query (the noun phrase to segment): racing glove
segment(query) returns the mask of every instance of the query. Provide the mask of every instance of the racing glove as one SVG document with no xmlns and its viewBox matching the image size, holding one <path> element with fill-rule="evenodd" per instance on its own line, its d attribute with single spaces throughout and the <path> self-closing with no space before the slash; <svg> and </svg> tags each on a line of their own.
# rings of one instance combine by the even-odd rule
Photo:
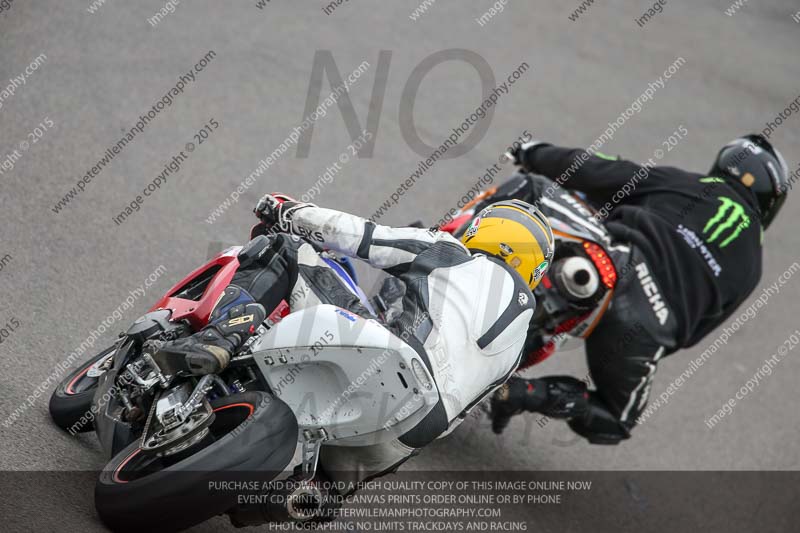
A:
<svg viewBox="0 0 800 533">
<path fill-rule="evenodd" d="M 316 207 L 315 204 L 299 202 L 288 196 L 278 193 L 264 195 L 255 206 L 254 211 L 255 215 L 269 228 L 274 226 L 280 231 L 291 233 L 291 218 L 293 213 L 300 209 L 307 207 Z"/>
<path fill-rule="evenodd" d="M 584 415 L 588 408 L 589 396 L 586 383 L 570 376 L 552 376 L 543 378 L 528 380 L 516 377 L 512 377 L 501 387 L 494 394 L 491 401 L 491 408 L 492 428 L 495 433 L 501 433 L 508 424 L 512 416 L 525 411 L 538 412 L 552 418 L 570 418 Z"/>
<path fill-rule="evenodd" d="M 536 140 L 532 140 L 512 149 L 509 153 L 514 164 L 521 167 L 528 172 L 533 172 L 534 170 L 530 164 L 531 155 L 536 148 L 543 146 L 549 146 L 552 144 Z"/>
</svg>

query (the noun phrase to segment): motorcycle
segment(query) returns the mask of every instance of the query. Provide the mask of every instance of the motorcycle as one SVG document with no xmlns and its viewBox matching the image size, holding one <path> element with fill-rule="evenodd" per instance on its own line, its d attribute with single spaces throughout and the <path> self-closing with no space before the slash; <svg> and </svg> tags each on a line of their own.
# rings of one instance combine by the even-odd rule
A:
<svg viewBox="0 0 800 533">
<path fill-rule="evenodd" d="M 530 329 L 537 334 L 535 349 L 522 360 L 519 371 L 540 363 L 550 356 L 571 337 L 585 339 L 592 333 L 611 303 L 618 279 L 618 270 L 609 252 L 613 249 L 610 233 L 598 220 L 597 211 L 579 193 L 554 187 L 554 194 L 542 195 L 537 206 L 551 223 L 555 242 L 553 264 L 533 292 L 538 301 Z M 475 216 L 485 207 L 493 202 L 509 198 L 497 198 L 497 189 L 489 189 L 481 193 L 453 216 L 451 220 L 441 225 L 439 229 L 460 237 L 466 232 Z M 530 174 L 521 169 L 510 179 L 527 180 Z"/>
<path fill-rule="evenodd" d="M 113 344 L 80 366 L 60 383 L 50 399 L 50 414 L 58 426 L 73 433 L 94 430 L 104 451 L 112 457 L 100 474 L 95 487 L 95 506 L 102 521 L 113 530 L 181 530 L 226 512 L 236 526 L 265 523 L 264 504 L 287 520 L 306 521 L 317 515 L 326 497 L 313 482 L 321 446 L 359 446 L 392 440 L 417 425 L 436 404 L 438 394 L 434 380 L 416 352 L 374 319 L 367 319 L 330 304 L 290 312 L 286 300 L 275 309 L 220 374 L 197 377 L 159 367 L 152 357 L 154 345 L 196 333 L 207 324 L 212 310 L 241 262 L 249 259 L 263 235 L 246 246 L 226 249 L 175 285 Z M 235 491 L 214 490 L 220 480 L 258 480 L 264 488 L 288 471 L 292 484 L 283 484 L 283 498 L 276 511 L 275 502 L 240 505 Z M 318 252 L 368 308 L 372 309 L 348 261 L 322 250 Z M 298 445 L 301 451 L 298 465 L 293 462 Z"/>
<path fill-rule="evenodd" d="M 60 383 L 50 399 L 50 414 L 58 426 L 73 433 L 94 430 L 104 450 L 111 458 L 96 482 L 95 504 L 102 521 L 114 530 L 183 529 L 224 513 L 237 525 L 257 525 L 276 515 L 298 522 L 314 519 L 325 504 L 325 494 L 313 481 L 322 446 L 362 446 L 391 440 L 415 427 L 435 406 L 439 393 L 431 374 L 414 351 L 374 319 L 367 319 L 330 304 L 290 312 L 286 300 L 275 309 L 220 374 L 195 377 L 159 367 L 151 356 L 154 345 L 193 334 L 206 326 L 213 308 L 241 262 L 248 260 L 259 247 L 255 230 L 248 246 L 225 249 L 171 288 L 111 346 L 77 368 Z M 573 194 L 566 193 L 539 206 L 550 219 L 557 242 L 553 268 L 536 290 L 539 301 L 533 325 L 542 331 L 543 352 L 527 360 L 527 366 L 545 360 L 564 333 L 587 336 L 609 304 L 616 281 L 616 270 L 606 250 L 611 240 L 603 226 L 590 222 L 591 212 Z M 263 492 L 289 471 L 293 484 L 285 484 L 277 510 L 275 503 L 240 504 L 236 491 L 211 490 L 215 482 L 258 478 Z M 383 317 L 389 306 L 379 296 L 370 301 L 360 288 L 352 265 L 322 249 L 318 252 L 375 316 Z M 474 202 L 441 229 L 460 236 L 474 215 Z"/>
</svg>

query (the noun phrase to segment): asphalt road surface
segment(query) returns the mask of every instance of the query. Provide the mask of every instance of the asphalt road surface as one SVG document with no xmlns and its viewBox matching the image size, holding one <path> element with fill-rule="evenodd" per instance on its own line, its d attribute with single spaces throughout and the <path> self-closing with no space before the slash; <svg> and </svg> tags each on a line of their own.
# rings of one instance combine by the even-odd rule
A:
<svg viewBox="0 0 800 533">
<path fill-rule="evenodd" d="M 0 350 L 0 470 L 58 471 L 47 478 L 21 477 L 13 505 L 0 506 L 12 530 L 33 522 L 42 530 L 102 531 L 92 503 L 93 478 L 69 471 L 99 469 L 106 462 L 91 434 L 74 438 L 53 427 L 46 404 L 55 382 L 45 383 L 57 365 L 161 265 L 166 269 L 96 343 L 105 346 L 174 282 L 203 261 L 211 249 L 246 241 L 256 199 L 268 190 L 311 195 L 316 203 L 371 217 L 394 192 L 399 200 L 380 217 L 382 223 L 435 222 L 468 191 L 522 132 L 561 144 L 587 147 L 638 100 L 640 105 L 601 150 L 644 162 L 662 148 L 661 163 L 705 172 L 719 147 L 736 135 L 762 129 L 800 95 L 800 26 L 792 17 L 800 8 L 794 0 L 750 0 L 730 15 L 729 0 L 670 0 L 642 26 L 636 22 L 652 4 L 625 0 L 592 3 L 573 21 L 579 2 L 433 2 L 412 21 L 418 1 L 382 2 L 347 1 L 324 13 L 325 2 L 241 2 L 183 1 L 170 14 L 162 1 L 7 1 L 0 2 L 0 106 L 0 326 L 7 328 Z M 800 364 L 791 354 L 711 430 L 704 422 L 728 401 L 798 327 L 800 283 L 789 278 L 725 345 L 620 446 L 593 446 L 575 438 L 563 423 L 536 424 L 536 417 L 518 417 L 501 439 L 490 432 L 485 419 L 473 419 L 408 463 L 408 469 L 581 470 L 796 470 L 800 462 L 800 417 L 795 402 Z M 366 62 L 348 90 L 355 117 L 332 105 L 315 122 L 305 158 L 294 144 L 280 154 L 209 224 L 208 217 L 304 122 L 315 66 L 323 76 L 320 103 L 330 94 L 333 64 L 344 79 Z M 474 126 L 476 146 L 460 157 L 439 161 L 400 197 L 396 191 L 425 157 L 415 141 L 438 146 L 480 105 L 484 92 L 517 72 L 517 77 L 498 98 L 492 112 Z M 790 200 L 765 238 L 765 274 L 753 300 L 800 258 L 800 204 Z M 527 511 L 531 527 L 549 531 L 579 531 L 606 524 L 642 499 L 631 489 L 604 504 L 576 506 L 548 516 Z M 716 336 L 674 356 L 660 364 L 651 395 L 656 398 Z M 800 156 L 800 116 L 795 112 L 770 137 L 796 169 Z M 653 512 L 710 516 L 714 506 L 702 509 L 678 492 L 663 506 L 657 493 L 646 495 Z M 574 346 L 535 371 L 587 374 L 581 347 Z M 107 152 L 184 76 L 182 91 L 164 104 L 119 153 Z M 351 158 L 349 146 L 369 122 L 373 132 L 373 153 Z M 717 515 L 715 525 L 737 531 L 746 518 Z M 230 527 L 220 518 L 195 529 L 210 532 Z M 94 173 L 68 201 L 58 204 L 89 171 Z M 158 179 L 173 158 L 181 159 L 178 170 Z M 668 138 L 682 126 L 688 133 L 671 147 Z M 343 159 L 331 180 L 325 170 Z"/>
</svg>

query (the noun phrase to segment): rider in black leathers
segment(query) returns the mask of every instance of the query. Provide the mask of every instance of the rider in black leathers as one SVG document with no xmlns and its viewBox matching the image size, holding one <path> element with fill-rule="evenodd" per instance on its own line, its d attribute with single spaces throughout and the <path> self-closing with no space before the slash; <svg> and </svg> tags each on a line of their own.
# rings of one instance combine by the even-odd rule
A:
<svg viewBox="0 0 800 533">
<path fill-rule="evenodd" d="M 614 444 L 628 437 L 646 403 L 658 360 L 680 349 L 693 346 L 726 320 L 757 286 L 761 275 L 763 230 L 771 223 L 785 199 L 790 182 L 786 162 L 763 136 L 751 135 L 737 139 L 722 148 L 709 174 L 698 174 L 671 167 L 643 165 L 579 149 L 562 148 L 539 142 L 528 143 L 512 153 L 517 163 L 529 171 L 543 176 L 518 177 L 498 188 L 491 201 L 515 197 L 536 205 L 542 196 L 551 196 L 561 187 L 582 192 L 599 210 L 619 252 L 613 258 L 621 274 L 611 306 L 586 342 L 588 364 L 596 390 L 589 390 L 585 382 L 569 376 L 554 376 L 527 380 L 514 376 L 492 399 L 493 430 L 501 433 L 512 415 L 528 410 L 567 420 L 570 427 L 593 443 Z"/>
</svg>

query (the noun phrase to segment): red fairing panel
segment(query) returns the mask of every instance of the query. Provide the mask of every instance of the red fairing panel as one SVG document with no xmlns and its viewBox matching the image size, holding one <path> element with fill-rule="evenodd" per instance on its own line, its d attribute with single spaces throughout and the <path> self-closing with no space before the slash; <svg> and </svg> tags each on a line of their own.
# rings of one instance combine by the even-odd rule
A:
<svg viewBox="0 0 800 533">
<path fill-rule="evenodd" d="M 237 257 L 240 247 L 235 247 L 219 254 L 204 265 L 198 268 L 173 286 L 149 311 L 154 311 L 160 309 L 168 309 L 172 311 L 171 321 L 187 320 L 195 331 L 201 329 L 208 323 L 211 312 L 225 289 L 230 283 L 239 266 L 239 262 Z M 169 296 L 177 293 L 179 289 L 209 270 L 216 266 L 220 267 L 208 284 L 201 298 L 197 301 Z M 289 313 L 289 306 L 284 300 L 271 312 L 268 318 L 268 323 L 273 326 Z"/>
<path fill-rule="evenodd" d="M 213 258 L 207 263 L 192 272 L 172 287 L 150 310 L 167 309 L 172 311 L 172 321 L 187 319 L 194 329 L 198 330 L 205 326 L 216 303 L 231 280 L 239 265 L 237 257 L 238 250 L 221 253 Z M 172 297 L 180 288 L 201 275 L 209 269 L 217 265 L 221 267 L 208 284 L 201 298 L 197 301 Z"/>
<path fill-rule="evenodd" d="M 441 226 L 440 230 L 451 234 L 455 233 L 462 225 L 469 221 L 472 217 L 472 213 L 464 213 L 457 216 L 450 222 Z"/>
</svg>

